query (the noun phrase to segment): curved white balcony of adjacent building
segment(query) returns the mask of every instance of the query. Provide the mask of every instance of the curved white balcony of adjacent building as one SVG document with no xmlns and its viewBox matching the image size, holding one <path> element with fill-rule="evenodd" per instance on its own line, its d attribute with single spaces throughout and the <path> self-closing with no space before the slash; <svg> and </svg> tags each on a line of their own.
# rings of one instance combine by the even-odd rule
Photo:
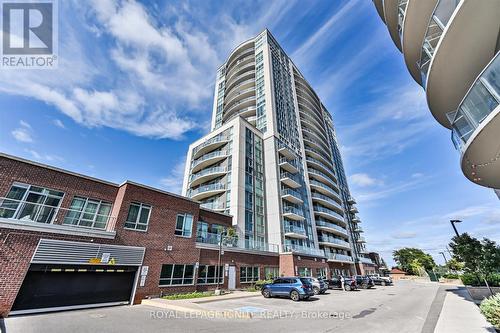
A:
<svg viewBox="0 0 500 333">
<path fill-rule="evenodd" d="M 427 76 L 431 61 L 438 44 L 444 31 L 456 8 L 461 0 L 438 0 L 438 2 L 434 3 L 436 1 L 427 1 L 434 4 L 434 8 L 431 15 L 428 20 L 423 39 L 421 42 L 419 58 L 416 63 L 419 70 L 419 74 L 420 78 L 419 81 L 424 88 L 426 87 Z M 411 2 L 409 6 L 410 10 L 414 6 Z M 418 1 L 414 3 L 427 3 L 424 1 Z M 413 13 L 410 17 L 414 17 Z M 408 29 L 412 29 L 409 26 Z"/>
<path fill-rule="evenodd" d="M 303 118 L 300 118 L 301 128 L 304 129 L 304 128 L 308 129 L 314 133 L 315 133 L 317 137 L 318 137 L 325 142 L 329 142 L 328 141 L 326 134 L 327 133 L 322 133 L 322 131 L 316 126 L 308 120 Z"/>
<path fill-rule="evenodd" d="M 402 42 L 403 53 L 406 65 L 411 75 L 417 83 L 423 86 L 422 82 L 422 78 L 419 65 L 420 61 L 423 42 L 431 16 L 436 6 L 437 0 L 414 1 L 412 0 L 407 3 L 405 14 L 404 23 Z"/>
<path fill-rule="evenodd" d="M 228 115 L 239 110 L 248 109 L 252 108 L 255 109 L 256 103 L 256 99 L 255 95 L 253 95 L 246 98 L 239 100 L 234 103 L 228 108 L 224 108 L 224 115 Z"/>
<path fill-rule="evenodd" d="M 335 238 L 324 235 L 319 235 L 318 238 L 318 243 L 321 245 L 331 247 L 347 249 L 350 249 L 351 247 L 349 243 L 340 239 Z"/>
<path fill-rule="evenodd" d="M 398 23 L 399 15 L 398 6 L 399 0 L 384 0 L 383 2 L 385 22 L 391 37 L 397 48 L 401 51 L 402 47 L 400 38 L 398 30 Z"/>
<path fill-rule="evenodd" d="M 331 156 L 329 153 L 324 147 L 323 145 L 319 145 L 317 142 L 311 141 L 311 139 L 307 136 L 303 135 L 303 139 L 304 147 L 314 147 L 312 148 L 320 152 L 324 155 L 322 156 Z M 328 159 L 326 160 L 330 161 L 331 159 L 331 157 Z"/>
<path fill-rule="evenodd" d="M 318 149 L 313 148 L 308 145 L 305 145 L 304 147 L 306 155 L 315 159 L 316 160 L 320 161 L 331 170 L 333 170 L 334 169 L 333 164 L 330 158 Z"/>
<path fill-rule="evenodd" d="M 234 110 L 229 114 L 227 114 L 227 113 L 223 115 L 223 122 L 227 122 L 239 116 L 240 116 L 246 119 L 250 117 L 255 116 L 256 112 L 256 108 L 255 106 L 252 106 L 245 108 L 235 111 Z"/>
<path fill-rule="evenodd" d="M 225 99 L 225 103 L 224 108 L 228 110 L 234 105 L 250 97 L 255 96 L 255 89 L 254 87 L 250 87 L 243 90 L 239 91 L 238 91 L 231 95 L 231 97 Z"/>
<path fill-rule="evenodd" d="M 402 47 L 403 47 L 402 43 L 403 37 L 402 39 L 403 34 L 403 30 L 406 11 L 406 8 L 409 0 L 398 0 L 398 26 L 397 25 L 398 32 Z"/>
<path fill-rule="evenodd" d="M 327 252 L 329 251 L 325 251 L 325 254 L 328 260 L 328 261 L 332 261 L 349 263 L 353 263 L 353 258 L 350 256 L 342 254 Z"/>
<path fill-rule="evenodd" d="M 500 189 L 500 51 L 493 60 L 479 76 L 459 106 L 458 111 L 449 114 L 452 125 L 452 138 L 456 148 L 461 154 L 461 167 L 464 174 L 468 179 L 480 185 Z"/>
<path fill-rule="evenodd" d="M 242 58 L 240 58 L 234 63 L 230 66 L 226 67 L 226 71 L 225 75 L 228 80 L 236 71 L 237 71 L 241 68 L 251 63 L 251 64 L 255 64 L 255 58 L 253 54 L 250 54 Z"/>
<path fill-rule="evenodd" d="M 209 197 L 219 194 L 220 194 L 226 191 L 226 185 L 222 183 L 213 183 L 215 184 L 203 185 L 195 189 L 190 190 L 188 196 L 194 200 L 202 200 Z"/>
<path fill-rule="evenodd" d="M 313 189 L 326 195 L 331 197 L 339 202 L 341 201 L 341 199 L 339 195 L 334 189 L 327 185 L 312 179 L 310 179 L 309 182 L 311 189 Z"/>
<path fill-rule="evenodd" d="M 297 177 L 297 176 L 288 172 L 281 172 L 280 175 L 280 181 L 289 187 L 293 188 L 297 188 L 301 187 L 300 181 Z"/>
<path fill-rule="evenodd" d="M 238 78 L 240 78 L 243 74 L 252 71 L 256 72 L 255 71 L 255 62 L 251 62 L 240 66 L 238 66 L 236 70 L 232 72 L 230 76 L 226 76 L 226 86 L 229 87 L 232 83 L 232 81 L 234 81 Z"/>
<path fill-rule="evenodd" d="M 193 161 L 191 172 L 195 173 L 211 165 L 223 160 L 229 156 L 229 152 L 226 150 L 221 150 L 217 151 L 214 151 L 204 155 L 197 159 Z"/>
<path fill-rule="evenodd" d="M 196 159 L 205 154 L 209 152 L 217 149 L 228 143 L 230 141 L 230 137 L 226 135 L 221 134 L 214 137 L 202 143 L 193 149 L 192 158 Z"/>
<path fill-rule="evenodd" d="M 315 158 L 310 156 L 306 156 L 306 161 L 307 165 L 311 167 L 311 168 L 307 168 L 309 169 L 313 168 L 329 176 L 330 179 L 335 180 L 336 180 L 336 177 L 334 171 L 333 166 L 325 164 L 321 161 Z"/>
<path fill-rule="evenodd" d="M 344 210 L 341 204 L 329 197 L 318 192 L 311 192 L 311 196 L 313 201 L 319 203 L 328 208 L 333 209 L 342 214 L 344 213 Z"/>
<path fill-rule="evenodd" d="M 225 204 L 222 202 L 206 202 L 200 204 L 201 207 L 216 211 L 222 211 L 226 210 Z"/>
<path fill-rule="evenodd" d="M 356 206 L 355 205 L 351 205 L 351 207 L 349 209 L 350 212 L 354 214 L 358 213 L 359 212 Z"/>
<path fill-rule="evenodd" d="M 232 96 L 238 93 L 239 91 L 244 90 L 251 87 L 255 87 L 255 79 L 252 77 L 250 78 L 240 82 L 237 84 L 232 86 L 230 90 L 225 89 L 225 100 L 232 98 Z"/>
<path fill-rule="evenodd" d="M 338 187 L 338 185 L 336 177 L 332 177 L 331 173 L 327 174 L 319 170 L 317 170 L 316 162 L 310 159 L 309 160 L 310 164 L 308 165 L 307 169 L 309 177 L 310 178 L 317 180 L 329 186 L 334 189 L 337 193 L 339 192 Z"/>
<path fill-rule="evenodd" d="M 302 119 L 307 121 L 323 131 L 325 131 L 325 125 L 321 122 L 314 116 L 310 113 L 312 112 L 305 109 L 299 102 L 299 114 L 301 121 Z"/>
<path fill-rule="evenodd" d="M 304 214 L 302 210 L 292 206 L 288 206 L 286 205 L 284 206 L 283 207 L 283 217 L 293 220 L 297 221 L 301 221 L 305 219 Z"/>
<path fill-rule="evenodd" d="M 374 4 L 379 15 L 383 22 L 385 23 L 385 18 L 384 14 L 383 1 L 385 0 L 373 0 Z"/>
<path fill-rule="evenodd" d="M 354 229 L 354 232 L 361 233 L 365 232 L 364 231 L 360 226 L 356 226 Z"/>
<path fill-rule="evenodd" d="M 284 157 L 280 157 L 279 160 L 279 166 L 283 169 L 289 172 L 294 174 L 299 172 L 297 161 L 294 159 L 288 159 Z"/>
<path fill-rule="evenodd" d="M 299 108 L 299 111 L 301 111 L 308 115 L 309 115 L 315 119 L 321 127 L 324 127 L 324 123 L 322 115 L 321 108 L 317 107 L 311 103 L 309 99 L 306 99 L 306 97 L 302 95 L 297 94 L 297 100 Z"/>
<path fill-rule="evenodd" d="M 230 54 L 229 55 L 226 61 L 226 64 L 230 64 L 237 59 L 250 50 L 254 51 L 254 38 L 253 38 L 243 42 L 234 48 Z"/>
<path fill-rule="evenodd" d="M 300 239 L 306 239 L 308 238 L 306 232 L 306 230 L 302 227 L 300 227 L 292 225 L 285 225 L 284 228 L 284 235 L 287 237 L 295 238 Z"/>
<path fill-rule="evenodd" d="M 231 61 L 226 63 L 226 69 L 228 69 L 233 68 L 237 61 L 241 59 L 243 59 L 249 56 L 250 55 L 254 55 L 255 53 L 255 51 L 253 47 L 250 47 L 243 50 L 237 54 L 237 57 L 234 57 Z"/>
<path fill-rule="evenodd" d="M 345 218 L 340 214 L 335 211 L 322 206 L 321 205 L 313 204 L 313 206 L 314 214 L 332 221 L 341 223 L 345 225 L 347 224 Z"/>
<path fill-rule="evenodd" d="M 232 82 L 226 81 L 225 90 L 225 91 L 229 93 L 230 92 L 236 87 L 240 84 L 249 80 L 251 80 L 255 81 L 255 70 L 251 70 L 244 72 L 237 77 L 234 78 Z"/>
<path fill-rule="evenodd" d="M 331 233 L 347 237 L 348 233 L 347 229 L 344 228 L 336 224 L 320 219 L 316 219 L 316 225 L 317 229 L 323 230 Z"/>
<path fill-rule="evenodd" d="M 499 15 L 500 11 L 500 1 L 494 0 L 475 1 L 464 0 L 459 3 L 443 33 L 430 64 L 426 86 L 427 102 L 432 113 L 438 122 L 448 128 L 452 128 L 446 114 L 453 110 L 456 110 L 463 98 L 478 76 L 494 57 L 499 47 L 498 41 L 499 37 L 500 23 Z"/>
<path fill-rule="evenodd" d="M 286 188 L 281 190 L 281 195 L 282 199 L 283 199 L 294 204 L 299 204 L 299 205 L 303 203 L 300 193 L 290 188 Z"/>
<path fill-rule="evenodd" d="M 306 82 L 304 78 L 298 75 L 294 75 L 296 88 L 300 91 L 299 92 L 307 94 L 307 95 L 310 99 L 314 101 L 314 102 L 320 110 L 321 108 L 321 104 L 320 99 L 310 85 Z"/>
<path fill-rule="evenodd" d="M 349 204 L 355 204 L 357 203 L 355 199 L 356 198 L 350 197 L 349 197 L 347 201 Z"/>
<path fill-rule="evenodd" d="M 228 171 L 226 167 L 218 166 L 217 167 L 213 167 L 201 170 L 200 172 L 191 175 L 190 179 L 190 183 L 189 186 L 192 187 L 202 184 L 214 179 L 222 176 L 226 174 Z"/>
<path fill-rule="evenodd" d="M 317 135 L 313 132 L 306 128 L 302 127 L 302 133 L 303 139 L 308 141 L 309 142 L 313 142 L 316 147 L 320 147 L 321 149 L 325 151 L 329 151 L 330 147 L 328 143 L 324 141 Z"/>
<path fill-rule="evenodd" d="M 325 254 L 323 250 L 318 249 L 310 247 L 292 244 L 284 244 L 283 247 L 283 252 L 291 252 L 301 254 L 325 257 Z"/>
</svg>

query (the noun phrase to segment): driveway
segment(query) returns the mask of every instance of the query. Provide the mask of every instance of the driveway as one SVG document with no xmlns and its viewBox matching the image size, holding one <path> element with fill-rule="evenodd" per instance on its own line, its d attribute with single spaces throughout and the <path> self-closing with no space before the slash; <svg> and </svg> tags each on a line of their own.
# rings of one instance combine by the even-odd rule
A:
<svg viewBox="0 0 500 333">
<path fill-rule="evenodd" d="M 393 286 L 382 287 L 378 286 L 374 289 L 349 292 L 333 290 L 307 301 L 295 302 L 287 299 L 255 297 L 240 299 L 203 303 L 204 312 L 200 315 L 189 314 L 142 305 L 113 307 L 8 318 L 6 322 L 9 333 L 51 332 L 49 333 L 68 332 L 226 332 L 383 332 L 433 332 L 443 303 L 438 296 L 439 285 L 432 283 L 421 283 L 402 281 Z M 237 310 L 252 313 L 252 319 L 222 318 L 214 314 Z"/>
</svg>

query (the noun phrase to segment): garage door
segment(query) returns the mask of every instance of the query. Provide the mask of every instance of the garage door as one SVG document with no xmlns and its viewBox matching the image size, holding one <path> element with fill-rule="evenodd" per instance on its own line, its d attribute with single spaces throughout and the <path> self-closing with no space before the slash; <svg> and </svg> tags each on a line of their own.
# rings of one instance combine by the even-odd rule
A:
<svg viewBox="0 0 500 333">
<path fill-rule="evenodd" d="M 112 266 L 91 266 L 87 265 L 81 266 L 69 265 L 65 266 L 32 264 L 24 280 L 12 309 L 13 313 L 21 313 L 57 310 L 64 308 L 70 308 L 99 305 L 128 304 L 130 300 L 134 284 L 136 267 Z"/>
</svg>

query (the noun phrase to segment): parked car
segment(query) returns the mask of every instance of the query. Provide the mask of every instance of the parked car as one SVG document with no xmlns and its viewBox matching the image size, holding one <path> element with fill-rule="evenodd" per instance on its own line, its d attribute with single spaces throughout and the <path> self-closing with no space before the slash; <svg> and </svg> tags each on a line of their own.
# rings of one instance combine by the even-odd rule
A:
<svg viewBox="0 0 500 333">
<path fill-rule="evenodd" d="M 309 279 L 311 284 L 312 284 L 314 293 L 316 295 L 320 294 L 324 294 L 328 289 L 328 286 L 326 282 L 321 278 L 309 277 L 304 277 L 308 279 Z"/>
<path fill-rule="evenodd" d="M 357 289 L 357 287 L 356 280 L 349 277 L 344 277 L 344 290 L 348 291 L 352 291 Z M 330 279 L 326 280 L 328 284 L 328 288 L 330 289 L 337 288 L 341 288 L 341 276 L 334 276 Z"/>
<path fill-rule="evenodd" d="M 269 298 L 275 296 L 283 296 L 291 298 L 294 301 L 305 300 L 314 295 L 313 285 L 308 278 L 288 277 L 279 277 L 274 280 L 273 283 L 263 285 L 261 293 L 265 298 Z"/>
<path fill-rule="evenodd" d="M 356 281 L 357 286 L 362 289 L 367 289 L 371 288 L 375 285 L 372 279 L 366 276 L 356 275 L 354 277 Z"/>
<path fill-rule="evenodd" d="M 368 275 L 373 281 L 375 285 L 382 285 L 380 286 L 392 285 L 393 283 L 392 278 L 390 277 L 382 276 L 378 274 L 371 274 L 373 275 Z"/>
</svg>

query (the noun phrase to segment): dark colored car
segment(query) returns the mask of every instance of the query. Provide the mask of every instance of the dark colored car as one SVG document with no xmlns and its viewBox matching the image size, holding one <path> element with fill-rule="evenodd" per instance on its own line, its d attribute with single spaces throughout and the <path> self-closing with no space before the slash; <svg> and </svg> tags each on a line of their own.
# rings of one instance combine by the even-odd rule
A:
<svg viewBox="0 0 500 333">
<path fill-rule="evenodd" d="M 273 283 L 263 285 L 261 293 L 265 298 L 269 298 L 275 296 L 282 296 L 291 298 L 294 301 L 305 300 L 314 295 L 313 287 L 311 283 L 307 278 L 289 277 L 282 277 L 274 279 Z"/>
<path fill-rule="evenodd" d="M 330 279 L 326 280 L 329 289 L 339 288 L 343 288 L 341 286 L 341 276 L 334 276 Z M 344 277 L 344 290 L 348 291 L 352 291 L 357 289 L 357 285 L 355 280 L 349 277 Z"/>
<path fill-rule="evenodd" d="M 368 275 L 368 277 L 370 277 L 376 286 L 377 285 L 385 286 L 388 285 L 392 285 L 393 283 L 392 279 L 389 277 L 381 276 L 377 274 L 373 275 Z"/>
<path fill-rule="evenodd" d="M 362 289 L 368 289 L 374 287 L 374 285 L 375 285 L 373 280 L 367 276 L 356 275 L 354 277 L 356 281 L 357 286 Z"/>
<path fill-rule="evenodd" d="M 303 277 L 309 279 L 309 280 L 312 285 L 313 289 L 315 295 L 322 294 L 323 294 L 328 290 L 328 286 L 326 282 L 321 278 L 309 277 Z"/>
</svg>

